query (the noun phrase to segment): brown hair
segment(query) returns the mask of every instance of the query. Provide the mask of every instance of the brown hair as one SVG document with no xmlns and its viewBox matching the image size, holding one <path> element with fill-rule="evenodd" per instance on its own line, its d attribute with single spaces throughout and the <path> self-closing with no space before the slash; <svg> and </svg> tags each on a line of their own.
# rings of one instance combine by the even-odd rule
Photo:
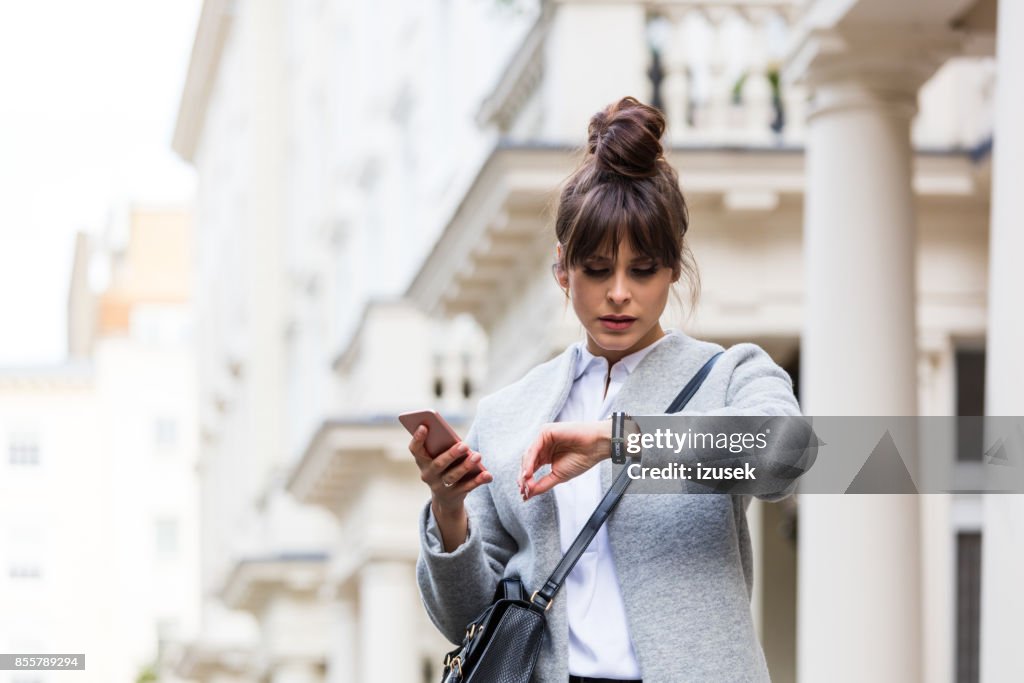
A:
<svg viewBox="0 0 1024 683">
<path fill-rule="evenodd" d="M 555 218 L 555 232 L 562 249 L 562 260 L 556 267 L 569 268 L 577 266 L 594 254 L 609 250 L 614 260 L 621 239 L 625 238 L 635 252 L 649 256 L 662 266 L 672 268 L 675 277 L 684 277 L 690 285 L 691 305 L 695 304 L 699 289 L 699 275 L 685 239 L 689 217 L 676 172 L 664 157 L 661 139 L 665 129 L 665 118 L 659 111 L 631 97 L 625 97 L 598 112 L 590 120 L 588 142 L 582 163 L 568 179 L 560 195 Z"/>
</svg>

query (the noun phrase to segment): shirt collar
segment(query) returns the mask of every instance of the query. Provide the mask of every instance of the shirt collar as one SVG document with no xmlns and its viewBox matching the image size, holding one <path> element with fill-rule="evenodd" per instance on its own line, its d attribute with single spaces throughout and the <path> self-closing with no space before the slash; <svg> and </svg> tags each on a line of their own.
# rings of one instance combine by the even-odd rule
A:
<svg viewBox="0 0 1024 683">
<path fill-rule="evenodd" d="M 666 330 L 664 335 L 653 343 L 637 351 L 622 358 L 615 366 L 622 365 L 628 375 L 632 373 L 642 360 L 661 343 L 666 339 L 675 334 L 675 330 Z M 579 379 L 592 364 L 604 361 L 603 357 L 594 355 L 588 351 L 585 341 L 576 343 L 576 361 L 574 377 L 574 381 Z"/>
</svg>

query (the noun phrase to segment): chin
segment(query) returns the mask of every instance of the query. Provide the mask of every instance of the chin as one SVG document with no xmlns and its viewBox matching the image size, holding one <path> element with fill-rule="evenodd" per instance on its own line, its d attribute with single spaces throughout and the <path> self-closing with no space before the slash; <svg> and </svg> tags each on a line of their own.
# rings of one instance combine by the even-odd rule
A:
<svg viewBox="0 0 1024 683">
<path fill-rule="evenodd" d="M 624 351 L 629 349 L 639 342 L 641 337 L 635 334 L 621 335 L 614 334 L 602 329 L 591 335 L 597 345 L 601 348 L 608 351 Z"/>
</svg>

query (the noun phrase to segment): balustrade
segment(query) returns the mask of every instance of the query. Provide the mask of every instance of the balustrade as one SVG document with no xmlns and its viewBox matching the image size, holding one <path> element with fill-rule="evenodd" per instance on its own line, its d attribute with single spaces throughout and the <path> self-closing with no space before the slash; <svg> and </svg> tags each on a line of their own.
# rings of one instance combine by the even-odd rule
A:
<svg viewBox="0 0 1024 683">
<path fill-rule="evenodd" d="M 797 85 L 783 84 L 780 75 L 791 28 L 802 3 L 798 0 L 705 0 L 701 1 L 668 1 L 647 3 L 649 16 L 647 38 L 651 53 L 652 66 L 648 73 L 652 87 L 651 101 L 655 102 L 666 112 L 670 142 L 674 144 L 715 144 L 768 145 L 800 142 L 804 116 L 805 89 Z"/>
</svg>

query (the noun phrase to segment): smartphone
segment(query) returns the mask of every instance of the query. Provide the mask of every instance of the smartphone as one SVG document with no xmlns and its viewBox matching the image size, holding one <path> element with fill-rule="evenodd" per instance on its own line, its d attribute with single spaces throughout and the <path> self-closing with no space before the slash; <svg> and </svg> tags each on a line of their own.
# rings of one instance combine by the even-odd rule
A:
<svg viewBox="0 0 1024 683">
<path fill-rule="evenodd" d="M 425 446 L 428 453 L 432 458 L 446 451 L 461 440 L 458 434 L 444 419 L 438 412 L 429 410 L 422 410 L 399 414 L 398 419 L 411 435 L 421 425 L 426 425 L 428 430 L 427 440 Z M 473 479 L 480 471 L 479 466 L 472 469 L 461 478 L 460 483 Z M 461 456 L 453 461 L 449 468 L 460 464 L 467 456 Z"/>
<path fill-rule="evenodd" d="M 460 441 L 460 437 L 438 412 L 430 410 L 422 410 L 399 414 L 398 419 L 411 435 L 421 425 L 426 425 L 428 433 L 425 445 L 427 451 L 433 458 L 446 451 Z"/>
</svg>

